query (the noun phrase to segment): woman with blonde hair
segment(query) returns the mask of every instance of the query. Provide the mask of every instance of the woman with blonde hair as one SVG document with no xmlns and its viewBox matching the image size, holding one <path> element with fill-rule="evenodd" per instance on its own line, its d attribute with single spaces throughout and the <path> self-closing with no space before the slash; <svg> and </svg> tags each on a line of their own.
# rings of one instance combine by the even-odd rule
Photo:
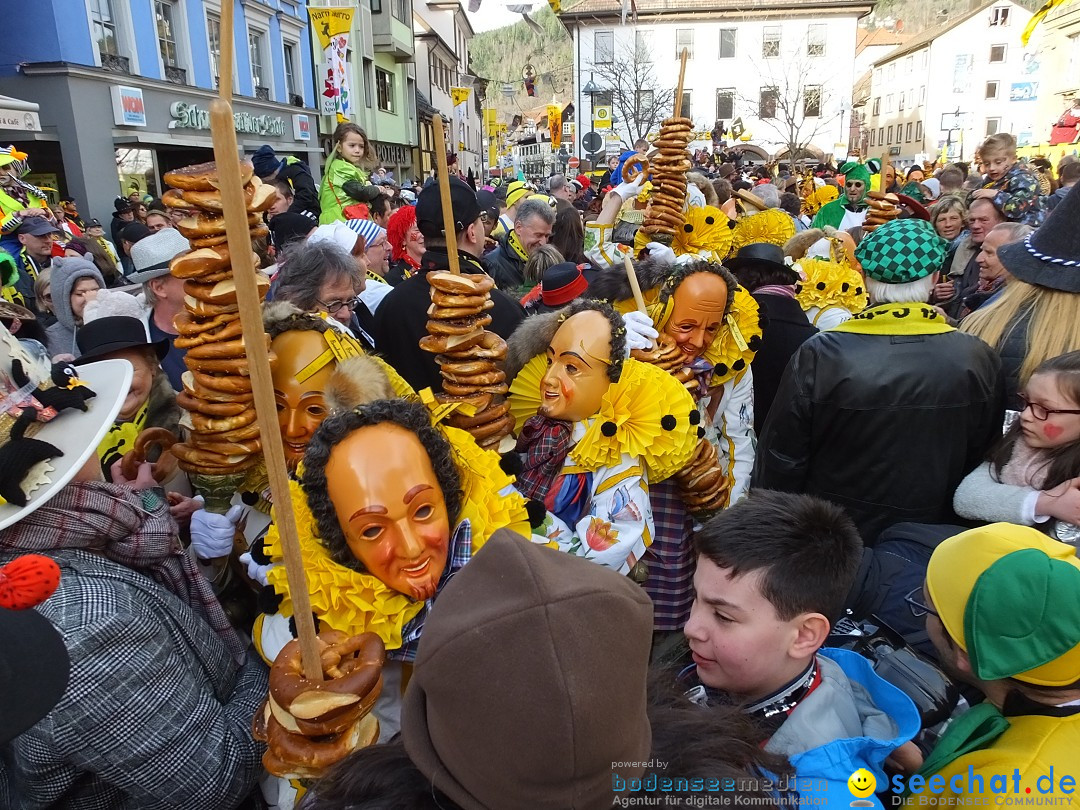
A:
<svg viewBox="0 0 1080 810">
<path fill-rule="evenodd" d="M 939 236 L 949 241 L 951 250 L 968 234 L 966 226 L 968 212 L 965 204 L 961 198 L 957 196 L 949 195 L 944 197 L 931 208 L 931 222 Z"/>
<path fill-rule="evenodd" d="M 320 191 L 320 225 L 350 219 L 363 218 L 358 211 L 349 209 L 372 201 L 379 193 L 377 187 L 368 186 L 369 175 L 377 160 L 375 149 L 362 127 L 350 122 L 343 122 L 337 126 L 333 136 L 334 146 L 325 166 Z"/>
</svg>

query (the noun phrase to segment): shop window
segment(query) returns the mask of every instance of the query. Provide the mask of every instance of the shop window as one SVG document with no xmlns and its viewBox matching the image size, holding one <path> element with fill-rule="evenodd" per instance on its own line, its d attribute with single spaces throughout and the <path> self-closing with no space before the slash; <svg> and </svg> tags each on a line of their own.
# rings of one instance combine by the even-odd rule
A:
<svg viewBox="0 0 1080 810">
<path fill-rule="evenodd" d="M 803 113 L 804 117 L 819 117 L 821 114 L 821 109 L 822 97 L 821 86 L 807 86 L 803 88 Z"/>
<path fill-rule="evenodd" d="M 991 45 L 989 63 L 1003 63 L 1006 59 L 1007 48 L 1005 44 Z"/>
<path fill-rule="evenodd" d="M 594 55 L 593 62 L 598 65 L 603 64 L 610 64 L 613 62 L 614 42 L 614 35 L 612 30 L 594 32 Z"/>
<path fill-rule="evenodd" d="M 248 41 L 249 46 L 252 82 L 255 96 L 261 98 L 269 99 L 269 82 L 266 75 L 266 34 L 255 29 L 249 29 Z"/>
<path fill-rule="evenodd" d="M 812 24 L 808 26 L 807 56 L 824 56 L 826 44 L 827 28 L 826 24 Z"/>
<path fill-rule="evenodd" d="M 718 89 L 716 99 L 716 120 L 728 120 L 734 117 L 734 89 Z"/>
<path fill-rule="evenodd" d="M 765 26 L 763 32 L 762 56 L 765 58 L 779 57 L 781 48 L 781 30 L 780 26 Z"/>
<path fill-rule="evenodd" d="M 379 110 L 390 113 L 395 113 L 394 82 L 394 75 L 382 69 L 376 68 L 375 73 L 378 106 Z"/>
<path fill-rule="evenodd" d="M 719 58 L 734 58 L 736 54 L 737 36 L 737 29 L 733 28 L 721 28 L 720 34 Z"/>
<path fill-rule="evenodd" d="M 688 59 L 692 59 L 694 55 L 694 29 L 676 29 L 676 51 L 675 55 L 676 59 L 680 59 L 683 50 L 687 50 Z"/>
<path fill-rule="evenodd" d="M 758 117 L 762 119 L 771 119 L 776 117 L 776 111 L 778 99 L 778 92 L 776 88 L 772 87 L 760 88 L 759 95 L 759 113 Z"/>
</svg>

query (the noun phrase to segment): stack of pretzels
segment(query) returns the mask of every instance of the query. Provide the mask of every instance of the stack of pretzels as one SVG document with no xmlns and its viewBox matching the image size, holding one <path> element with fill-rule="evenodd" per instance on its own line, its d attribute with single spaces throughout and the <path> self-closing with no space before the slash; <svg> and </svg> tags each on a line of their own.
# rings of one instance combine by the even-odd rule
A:
<svg viewBox="0 0 1080 810">
<path fill-rule="evenodd" d="M 658 367 L 672 375 L 693 394 L 697 392 L 698 386 L 693 370 L 684 363 L 684 353 L 670 336 L 662 334 L 658 340 L 655 348 L 648 350 L 636 349 L 631 351 L 631 357 Z"/>
<path fill-rule="evenodd" d="M 251 243 L 240 245 L 227 243 L 216 164 L 211 162 L 166 172 L 164 182 L 172 187 L 162 198 L 165 205 L 194 209 L 194 213 L 177 223 L 178 231 L 191 242 L 193 250 L 172 260 L 169 270 L 174 277 L 184 280 L 185 308 L 173 321 L 179 335 L 174 345 L 186 350 L 187 371 L 183 376 L 183 390 L 178 396 L 178 404 L 189 413 L 185 420 L 191 428 L 187 441 L 170 448 L 184 471 L 208 475 L 227 475 L 255 466 L 261 449 L 243 330 L 231 267 L 231 250 L 251 250 Z M 251 238 L 260 238 L 269 233 L 260 216 L 276 199 L 276 190 L 253 176 L 252 162 L 244 160 L 241 165 Z M 256 279 L 261 297 L 269 290 L 269 279 L 259 274 Z"/>
<path fill-rule="evenodd" d="M 713 444 L 703 436 L 699 442 L 694 454 L 685 467 L 674 475 L 681 497 L 689 512 L 695 516 L 706 516 L 727 507 L 730 494 L 730 482 L 726 471 L 720 466 L 718 454 Z"/>
<path fill-rule="evenodd" d="M 872 231 L 878 227 L 892 221 L 900 216 L 899 200 L 897 196 L 891 193 L 869 192 L 867 196 L 867 202 L 870 207 L 862 227 L 865 232 Z"/>
<path fill-rule="evenodd" d="M 686 175 L 692 164 L 687 147 L 693 136 L 693 123 L 689 118 L 679 117 L 664 120 L 661 126 L 659 136 L 653 145 L 660 153 L 651 159 L 653 189 L 651 203 L 645 217 L 643 227 L 645 232 L 656 237 L 658 241 L 671 242 L 678 229 L 682 227 L 684 206 L 687 194 L 687 184 Z"/>
<path fill-rule="evenodd" d="M 314 683 L 303 676 L 299 640 L 289 641 L 277 656 L 270 673 L 268 698 L 253 719 L 253 737 L 268 744 L 262 764 L 270 774 L 285 778 L 319 778 L 325 770 L 356 750 L 377 742 L 380 724 L 371 711 L 381 690 L 385 647 L 380 638 L 372 632 L 350 637 L 340 631 L 328 630 L 318 636 L 324 680 Z"/>
<path fill-rule="evenodd" d="M 427 276 L 432 304 L 428 310 L 428 335 L 420 341 L 421 349 L 435 354 L 440 370 L 443 392 L 437 399 L 443 404 L 460 403 L 471 405 L 475 410 L 471 416 L 458 411 L 449 417 L 448 424 L 470 432 L 481 447 L 494 450 L 513 428 L 514 419 L 504 398 L 508 388 L 504 371 L 499 367 L 507 352 L 507 345 L 501 337 L 485 329 L 492 319 L 488 312 L 495 306 L 489 294 L 495 283 L 487 274 L 455 274 L 448 272 L 429 272 Z"/>
</svg>

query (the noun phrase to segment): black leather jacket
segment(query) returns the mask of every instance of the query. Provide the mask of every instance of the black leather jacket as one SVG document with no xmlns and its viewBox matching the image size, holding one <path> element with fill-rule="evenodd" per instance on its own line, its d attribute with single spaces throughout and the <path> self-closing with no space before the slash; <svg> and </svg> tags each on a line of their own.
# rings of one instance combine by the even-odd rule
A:
<svg viewBox="0 0 1080 810">
<path fill-rule="evenodd" d="M 930 335 L 861 334 L 823 331 L 802 344 L 786 369 L 759 440 L 752 486 L 818 495 L 846 508 L 867 544 L 873 544 L 882 530 L 898 522 L 933 523 L 957 522 L 951 506 L 954 491 L 964 476 L 982 461 L 990 446 L 1001 437 L 1004 403 L 1004 384 L 999 356 L 981 340 L 956 331 Z"/>
</svg>

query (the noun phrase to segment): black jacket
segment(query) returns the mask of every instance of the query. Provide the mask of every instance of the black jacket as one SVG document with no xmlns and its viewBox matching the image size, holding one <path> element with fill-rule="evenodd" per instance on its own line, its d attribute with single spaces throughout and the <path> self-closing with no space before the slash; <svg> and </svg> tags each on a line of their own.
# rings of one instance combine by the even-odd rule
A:
<svg viewBox="0 0 1080 810">
<path fill-rule="evenodd" d="M 759 306 L 759 313 L 764 317 L 762 341 L 751 365 L 753 376 L 755 432 L 760 433 L 773 402 L 783 374 L 792 356 L 802 343 L 817 333 L 818 329 L 809 322 L 797 300 L 778 295 L 767 294 L 753 295 Z"/>
<path fill-rule="evenodd" d="M 448 269 L 448 258 L 445 252 L 428 251 L 421 260 L 421 272 L 397 285 L 380 303 L 374 318 L 374 338 L 379 351 L 401 376 L 417 391 L 430 386 L 436 393 L 441 391 L 441 378 L 433 354 L 420 349 L 419 341 L 427 335 L 427 310 L 431 304 L 429 287 L 426 277 L 427 271 Z M 524 319 L 524 310 L 518 302 L 496 289 L 490 292 L 495 307 L 489 311 L 493 319 L 487 329 L 506 339 Z M 486 271 L 479 260 L 469 254 L 459 251 L 458 255 L 463 273 L 480 273 Z"/>
<path fill-rule="evenodd" d="M 1020 411 L 1021 405 L 1018 395 L 1020 390 L 1020 371 L 1027 354 L 1028 333 L 1032 314 L 1029 310 L 1018 318 L 1004 335 L 996 349 L 1000 357 L 1005 380 L 1006 408 Z"/>
<path fill-rule="evenodd" d="M 121 265 L 120 270 L 125 276 L 132 271 L 133 267 L 130 258 L 124 249 L 123 245 L 123 241 L 120 236 L 122 229 L 135 220 L 124 220 L 120 218 L 118 214 L 114 212 L 110 226 L 111 240 L 116 249 L 117 255 Z"/>
<path fill-rule="evenodd" d="M 978 338 L 955 331 L 940 334 L 909 336 L 847 333 L 829 330 L 810 338 L 797 350 L 785 372 L 758 443 L 752 486 L 820 496 L 846 508 L 867 544 L 874 544 L 882 530 L 898 522 L 953 523 L 952 494 L 965 475 L 982 461 L 989 448 L 1001 437 L 1004 403 L 1004 384 L 998 355 Z"/>
<path fill-rule="evenodd" d="M 317 220 L 321 212 L 318 189 L 315 185 L 308 165 L 293 156 L 285 157 L 285 164 L 278 172 L 276 180 L 289 183 L 294 195 L 294 199 L 288 210 L 293 213 L 311 212 Z"/>
<path fill-rule="evenodd" d="M 490 268 L 497 287 L 501 290 L 511 294 L 517 291 L 525 285 L 525 261 L 520 259 L 505 239 L 499 242 L 497 247 L 485 256 L 485 260 Z"/>
</svg>

